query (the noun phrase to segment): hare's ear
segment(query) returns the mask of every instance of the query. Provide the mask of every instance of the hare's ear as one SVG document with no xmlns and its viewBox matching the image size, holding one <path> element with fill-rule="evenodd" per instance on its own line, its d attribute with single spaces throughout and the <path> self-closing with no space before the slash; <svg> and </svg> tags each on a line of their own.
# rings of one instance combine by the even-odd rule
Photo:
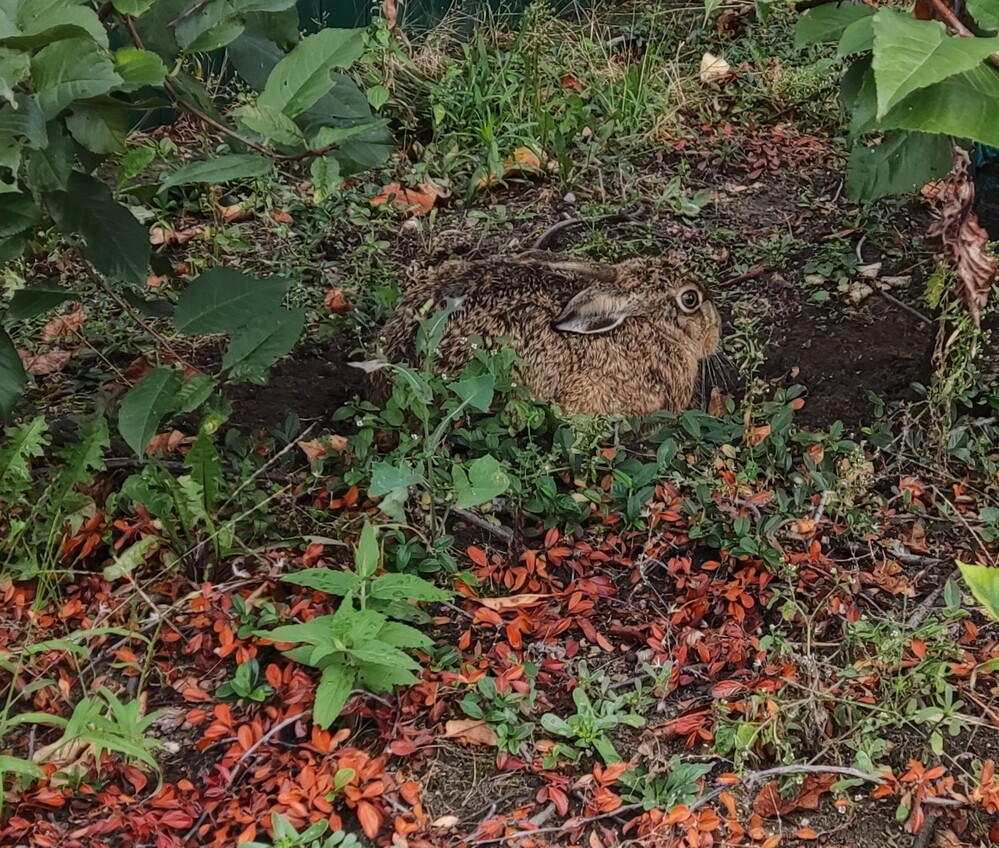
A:
<svg viewBox="0 0 999 848">
<path fill-rule="evenodd" d="M 596 334 L 608 332 L 621 324 L 632 312 L 633 298 L 626 294 L 617 294 L 591 287 L 575 295 L 566 305 L 560 314 L 553 322 L 553 327 L 558 330 L 581 334 Z"/>
</svg>

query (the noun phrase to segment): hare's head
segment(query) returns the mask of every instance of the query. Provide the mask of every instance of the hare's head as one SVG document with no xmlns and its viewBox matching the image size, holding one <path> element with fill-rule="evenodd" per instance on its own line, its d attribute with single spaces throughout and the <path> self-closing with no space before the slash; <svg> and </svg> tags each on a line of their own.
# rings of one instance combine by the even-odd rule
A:
<svg viewBox="0 0 999 848">
<path fill-rule="evenodd" d="M 592 280 L 592 284 L 570 299 L 552 325 L 558 331 L 585 334 L 597 334 L 609 332 L 631 317 L 641 317 L 663 327 L 674 327 L 688 339 L 700 358 L 709 356 L 717 347 L 720 337 L 721 319 L 706 287 L 689 275 L 671 259 L 657 258 L 641 258 L 627 261 L 614 266 L 572 262 L 553 262 L 550 267 Z"/>
</svg>

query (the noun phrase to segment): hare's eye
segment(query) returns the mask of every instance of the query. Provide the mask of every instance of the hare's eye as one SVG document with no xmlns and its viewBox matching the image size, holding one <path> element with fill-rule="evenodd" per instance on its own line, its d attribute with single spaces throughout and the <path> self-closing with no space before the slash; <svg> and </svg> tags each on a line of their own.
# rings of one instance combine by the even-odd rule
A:
<svg viewBox="0 0 999 848">
<path fill-rule="evenodd" d="M 701 294 L 699 290 L 695 288 L 688 288 L 681 291 L 678 297 L 678 302 L 681 308 L 684 312 L 691 313 L 695 311 L 701 304 Z"/>
</svg>

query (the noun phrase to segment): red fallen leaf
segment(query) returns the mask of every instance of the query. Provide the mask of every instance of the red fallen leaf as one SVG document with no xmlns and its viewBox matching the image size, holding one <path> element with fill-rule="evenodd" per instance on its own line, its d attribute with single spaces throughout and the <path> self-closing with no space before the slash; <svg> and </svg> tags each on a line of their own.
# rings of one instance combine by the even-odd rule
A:
<svg viewBox="0 0 999 848">
<path fill-rule="evenodd" d="M 224 221 L 228 223 L 234 223 L 247 220 L 252 217 L 252 213 L 244 208 L 242 204 L 237 203 L 232 205 L 218 206 L 217 209 Z"/>
<path fill-rule="evenodd" d="M 569 805 L 569 800 L 567 794 L 562 790 L 556 787 L 551 786 L 547 788 L 548 798 L 555 806 L 556 811 L 559 815 L 564 817 L 568 813 Z"/>
<path fill-rule="evenodd" d="M 765 819 L 775 818 L 779 815 L 783 802 L 779 790 L 779 785 L 777 781 L 771 781 L 761 789 L 753 803 L 753 812 Z"/>
<path fill-rule="evenodd" d="M 383 817 L 376 807 L 370 802 L 366 800 L 360 800 L 357 805 L 356 814 L 366 837 L 370 840 L 374 840 L 377 836 L 382 826 Z"/>
<path fill-rule="evenodd" d="M 334 287 L 328 290 L 324 298 L 324 305 L 332 312 L 336 314 L 341 314 L 351 311 L 352 305 L 348 302 L 342 289 Z"/>
<path fill-rule="evenodd" d="M 966 151 L 954 147 L 954 168 L 941 183 L 935 201 L 941 218 L 932 224 L 928 231 L 929 237 L 941 239 L 944 255 L 957 270 L 958 292 L 977 327 L 980 322 L 981 310 L 986 306 L 989 294 L 997 276 L 997 260 L 987 252 L 989 237 L 972 210 L 975 197 L 975 188 L 968 171 L 969 156 Z"/>
<path fill-rule="evenodd" d="M 988 834 L 991 843 L 999 845 L 999 821 L 996 821 L 991 827 Z"/>
<path fill-rule="evenodd" d="M 599 763 L 595 764 L 593 771 L 594 776 L 598 782 L 606 786 L 610 786 L 615 782 L 627 771 L 631 768 L 631 764 L 626 762 L 619 762 L 603 768 Z"/>
<path fill-rule="evenodd" d="M 486 553 L 479 548 L 471 545 L 466 552 L 469 558 L 472 562 L 481 567 L 486 567 L 488 564 L 488 559 Z"/>
<path fill-rule="evenodd" d="M 401 785 L 399 790 L 402 797 L 410 806 L 414 806 L 420 803 L 420 785 L 415 781 L 407 781 Z"/>
<path fill-rule="evenodd" d="M 714 698 L 726 698 L 745 690 L 745 686 L 742 682 L 735 680 L 720 681 L 711 688 L 711 693 Z"/>
<path fill-rule="evenodd" d="M 181 810 L 173 810 L 165 813 L 160 819 L 160 824 L 164 826 L 179 830 L 187 830 L 193 825 L 194 819 L 191 815 Z"/>
<path fill-rule="evenodd" d="M 817 839 L 819 835 L 813 828 L 807 827 L 799 827 L 795 832 L 795 836 L 800 839 L 807 841 L 811 841 Z"/>
<path fill-rule="evenodd" d="M 86 312 L 81 306 L 73 311 L 53 318 L 42 328 L 40 336 L 43 341 L 50 342 L 60 339 L 68 335 L 74 335 L 80 332 L 86 320 Z"/>
<path fill-rule="evenodd" d="M 188 702 L 201 703 L 209 703 L 214 700 L 213 696 L 201 689 L 194 687 L 188 687 L 181 692 L 181 696 Z"/>
<path fill-rule="evenodd" d="M 32 356 L 23 350 L 18 350 L 26 372 L 36 376 L 45 376 L 60 372 L 68 363 L 72 356 L 70 351 L 53 351 L 49 353 Z"/>
<path fill-rule="evenodd" d="M 582 92 L 585 87 L 581 81 L 576 76 L 570 72 L 562 73 L 561 80 L 562 86 L 567 90 L 578 92 Z"/>
<path fill-rule="evenodd" d="M 294 220 L 291 214 L 283 210 L 273 210 L 270 214 L 270 216 L 275 222 L 283 224 L 292 224 Z"/>
<path fill-rule="evenodd" d="M 431 179 L 427 177 L 418 189 L 405 188 L 398 183 L 392 183 L 385 187 L 380 194 L 370 200 L 370 205 L 375 206 L 382 205 L 391 201 L 396 210 L 415 216 L 426 215 L 433 209 L 439 199 L 448 197 L 451 193 L 438 185 Z"/>
</svg>

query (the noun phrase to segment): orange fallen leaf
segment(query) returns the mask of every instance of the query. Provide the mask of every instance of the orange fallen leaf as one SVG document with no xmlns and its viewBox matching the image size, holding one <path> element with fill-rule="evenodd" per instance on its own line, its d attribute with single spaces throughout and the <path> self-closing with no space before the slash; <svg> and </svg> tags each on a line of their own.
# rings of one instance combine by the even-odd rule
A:
<svg viewBox="0 0 999 848">
<path fill-rule="evenodd" d="M 318 439 L 297 442 L 298 447 L 305 453 L 307 459 L 311 463 L 335 453 L 342 453 L 348 448 L 348 440 L 343 436 L 334 434 L 322 440 Z"/>
<path fill-rule="evenodd" d="M 181 431 L 175 429 L 168 432 L 160 433 L 153 436 L 147 447 L 147 454 L 166 453 L 172 453 L 178 450 L 183 445 L 192 443 L 194 439 Z"/>
<path fill-rule="evenodd" d="M 270 216 L 276 223 L 285 224 L 292 224 L 294 220 L 292 215 L 286 211 L 282 210 L 272 210 Z"/>
<path fill-rule="evenodd" d="M 492 610 L 499 612 L 524 608 L 539 605 L 552 596 L 548 594 L 523 594 L 519 595 L 494 598 L 480 598 L 474 599 L 480 604 Z"/>
<path fill-rule="evenodd" d="M 26 372 L 35 376 L 44 376 L 57 373 L 65 368 L 72 356 L 70 351 L 55 351 L 33 356 L 21 349 L 19 353 Z"/>
<path fill-rule="evenodd" d="M 84 308 L 80 307 L 73 311 L 56 317 L 50 320 L 41 330 L 41 339 L 46 342 L 51 342 L 69 335 L 77 333 L 82 329 L 86 319 L 86 314 Z"/>
<path fill-rule="evenodd" d="M 146 281 L 149 288 L 155 289 L 168 282 L 168 275 L 148 275 Z"/>
<path fill-rule="evenodd" d="M 342 289 L 334 287 L 328 290 L 324 298 L 324 305 L 332 312 L 336 314 L 342 314 L 350 311 L 352 307 L 348 301 Z"/>
<path fill-rule="evenodd" d="M 448 721 L 445 726 L 444 738 L 452 738 L 470 745 L 478 745 L 494 747 L 498 744 L 498 737 L 494 730 L 487 725 L 484 720 L 466 719 Z"/>
<path fill-rule="evenodd" d="M 477 189 L 483 189 L 494 185 L 507 177 L 516 176 L 536 176 L 545 172 L 545 164 L 540 156 L 528 147 L 520 147 L 514 151 L 513 156 L 504 160 L 501 173 L 491 172 L 481 178 L 476 185 Z"/>
<path fill-rule="evenodd" d="M 392 183 L 383 188 L 382 192 L 370 200 L 371 206 L 379 206 L 391 201 L 393 206 L 396 210 L 416 217 L 428 214 L 434 207 L 439 199 L 448 197 L 451 193 L 434 182 L 431 178 L 427 177 L 419 188 L 406 188 L 397 183 Z"/>
<path fill-rule="evenodd" d="M 585 87 L 581 81 L 575 75 L 570 72 L 562 73 L 561 80 L 562 86 L 566 89 L 572 91 L 579 92 L 583 91 Z"/>
<path fill-rule="evenodd" d="M 220 205 L 216 207 L 218 212 L 225 222 L 230 223 L 234 223 L 246 220 L 252 217 L 252 213 L 246 209 L 242 204 L 238 203 L 224 206 Z"/>
<path fill-rule="evenodd" d="M 196 225 L 180 230 L 168 227 L 150 227 L 149 236 L 150 244 L 154 246 L 164 246 L 172 244 L 184 244 L 204 234 L 207 228 L 203 225 Z"/>
</svg>

